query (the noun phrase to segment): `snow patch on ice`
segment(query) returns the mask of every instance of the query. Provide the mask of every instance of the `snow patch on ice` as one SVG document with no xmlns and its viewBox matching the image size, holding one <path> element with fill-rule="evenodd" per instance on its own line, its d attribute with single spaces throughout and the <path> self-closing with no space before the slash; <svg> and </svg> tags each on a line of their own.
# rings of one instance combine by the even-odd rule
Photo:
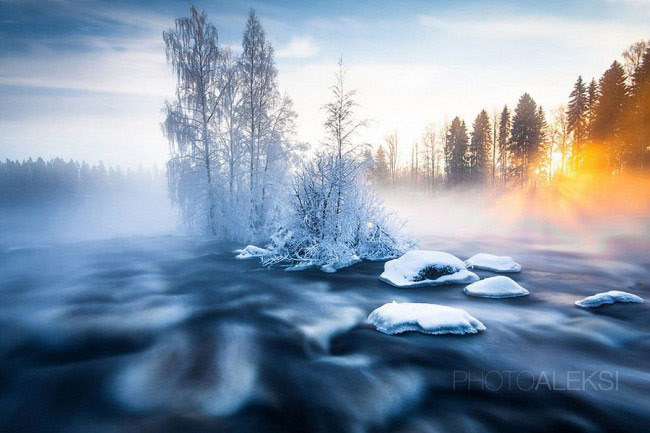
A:
<svg viewBox="0 0 650 433">
<path fill-rule="evenodd" d="M 270 251 L 266 249 L 258 247 L 254 245 L 249 245 L 244 248 L 239 250 L 236 250 L 235 253 L 239 253 L 234 257 L 237 259 L 261 258 L 270 253 Z"/>
<path fill-rule="evenodd" d="M 477 275 L 465 269 L 465 263 L 451 254 L 443 252 L 420 250 L 413 250 L 407 252 L 399 258 L 385 262 L 384 271 L 380 276 L 380 280 L 397 287 L 435 286 L 445 284 L 457 284 L 470 283 L 480 280 Z"/>
<path fill-rule="evenodd" d="M 504 276 L 494 276 L 471 284 L 464 288 L 464 292 L 468 295 L 472 296 L 490 298 L 505 298 L 529 295 L 529 292 L 512 279 Z"/>
<path fill-rule="evenodd" d="M 645 303 L 644 299 L 636 295 L 621 291 L 608 291 L 584 298 L 584 299 L 575 302 L 576 305 L 583 308 L 591 308 L 598 307 L 605 304 L 612 304 L 617 302 L 630 303 Z"/>
<path fill-rule="evenodd" d="M 398 303 L 394 302 L 385 304 L 373 311 L 368 317 L 368 321 L 374 325 L 378 331 L 391 335 L 397 334 L 408 331 L 417 331 L 429 334 L 459 334 L 476 333 L 487 329 L 482 323 L 464 310 L 435 304 L 419 303 Z"/>
<path fill-rule="evenodd" d="M 469 268 L 494 272 L 515 273 L 521 272 L 521 266 L 512 259 L 512 257 L 506 256 L 500 256 L 484 253 L 479 253 L 466 260 L 465 264 Z"/>
</svg>

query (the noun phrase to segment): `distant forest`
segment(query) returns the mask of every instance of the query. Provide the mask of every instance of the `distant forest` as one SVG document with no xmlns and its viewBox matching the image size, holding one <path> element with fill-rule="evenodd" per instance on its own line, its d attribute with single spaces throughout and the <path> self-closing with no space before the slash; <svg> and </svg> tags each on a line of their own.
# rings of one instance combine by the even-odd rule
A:
<svg viewBox="0 0 650 433">
<path fill-rule="evenodd" d="M 650 41 L 642 41 L 633 44 L 622 53 L 623 63 L 615 60 L 598 81 L 594 78 L 588 83 L 579 76 L 570 94 L 567 105 L 558 107 L 548 113 L 527 93 L 522 95 L 513 111 L 507 105 L 492 114 L 483 109 L 475 118 L 470 131 L 465 121 L 457 117 L 437 130 L 432 126 L 426 129 L 422 137 L 410 148 L 410 164 L 400 165 L 398 132 L 391 133 L 372 156 L 372 179 L 377 186 L 390 188 L 403 187 L 430 190 L 443 186 L 460 186 L 485 185 L 503 187 L 547 185 L 555 181 L 586 173 L 613 176 L 629 173 L 650 174 Z"/>
<path fill-rule="evenodd" d="M 166 185 L 165 174 L 154 166 L 152 170 L 139 169 L 135 170 L 130 169 L 122 170 L 119 166 L 106 168 L 102 162 L 91 166 L 85 162 L 68 161 L 58 158 L 46 161 L 41 158 L 34 160 L 30 159 L 21 162 L 8 160 L 4 162 L 0 161 L 0 205 L 4 207 L 19 205 L 71 203 L 71 201 L 100 200 L 114 194 L 129 193 L 129 195 L 149 192 L 153 189 L 159 190 Z"/>
</svg>

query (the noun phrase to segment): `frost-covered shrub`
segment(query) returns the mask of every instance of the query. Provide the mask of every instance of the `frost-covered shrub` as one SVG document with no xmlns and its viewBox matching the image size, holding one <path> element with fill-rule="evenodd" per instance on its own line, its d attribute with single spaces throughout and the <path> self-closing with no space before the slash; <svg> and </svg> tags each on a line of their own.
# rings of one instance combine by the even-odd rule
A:
<svg viewBox="0 0 650 433">
<path fill-rule="evenodd" d="M 327 271 L 333 271 L 357 262 L 361 259 L 370 260 L 385 260 L 399 256 L 414 246 L 414 242 L 400 233 L 402 225 L 394 216 L 387 212 L 365 177 L 365 164 L 344 157 L 340 159 L 329 151 L 317 155 L 313 161 L 306 163 L 296 176 L 290 203 L 290 211 L 286 225 L 275 233 L 268 247 L 271 253 L 263 258 L 266 265 L 283 264 L 300 269 L 318 265 Z"/>
<path fill-rule="evenodd" d="M 402 226 L 393 216 L 385 211 L 382 204 L 367 180 L 368 165 L 367 146 L 354 142 L 353 137 L 359 128 L 366 126 L 366 122 L 355 118 L 355 91 L 347 89 L 344 85 L 345 70 L 341 60 L 335 86 L 331 87 L 333 99 L 323 107 L 328 115 L 324 125 L 326 133 L 324 148 L 310 161 L 305 162 L 294 178 L 291 196 L 288 203 L 288 214 L 281 229 L 277 231 L 268 247 L 270 254 L 264 257 L 263 262 L 268 265 L 283 263 L 297 269 L 319 265 L 323 271 L 331 272 L 362 260 L 383 260 L 396 257 L 413 247 L 414 242 L 400 234 Z"/>
</svg>

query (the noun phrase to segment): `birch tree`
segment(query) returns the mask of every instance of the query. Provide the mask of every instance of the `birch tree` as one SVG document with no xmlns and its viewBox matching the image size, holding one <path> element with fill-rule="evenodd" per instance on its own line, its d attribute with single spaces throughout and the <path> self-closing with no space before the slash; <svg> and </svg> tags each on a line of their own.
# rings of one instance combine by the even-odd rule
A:
<svg viewBox="0 0 650 433">
<path fill-rule="evenodd" d="M 395 183 L 398 167 L 398 137 L 396 132 L 393 132 L 385 138 L 386 146 L 387 148 L 389 171 L 390 169 L 391 185 L 394 189 Z"/>
<path fill-rule="evenodd" d="M 175 74 L 177 83 L 175 100 L 166 102 L 165 107 L 166 118 L 163 124 L 163 130 L 169 141 L 171 158 L 168 164 L 169 181 L 172 198 L 179 206 L 182 218 L 189 227 L 199 225 L 213 234 L 217 234 L 217 202 L 214 190 L 216 167 L 216 146 L 212 123 L 218 111 L 224 88 L 228 86 L 224 73 L 222 50 L 218 47 L 218 37 L 216 28 L 208 22 L 206 12 L 200 13 L 191 5 L 189 17 L 180 18 L 175 21 L 175 28 L 163 32 L 167 59 Z"/>
<path fill-rule="evenodd" d="M 268 208 L 266 202 L 270 178 L 269 174 L 274 161 L 278 161 L 280 153 L 278 136 L 287 131 L 281 129 L 290 125 L 288 121 L 293 115 L 287 111 L 291 106 L 289 98 L 281 98 L 277 86 L 277 69 L 275 65 L 273 47 L 266 39 L 265 32 L 256 13 L 252 9 L 249 14 L 242 42 L 243 53 L 240 60 L 243 98 L 243 120 L 242 129 L 248 162 L 248 180 L 251 205 L 249 216 L 252 230 L 259 231 L 264 225 Z"/>
<path fill-rule="evenodd" d="M 570 150 L 570 134 L 568 126 L 568 121 L 566 113 L 566 109 L 563 105 L 554 110 L 552 114 L 553 118 L 552 123 L 551 136 L 552 148 L 553 146 L 560 152 L 560 164 L 559 171 L 561 176 L 565 176 Z"/>
</svg>

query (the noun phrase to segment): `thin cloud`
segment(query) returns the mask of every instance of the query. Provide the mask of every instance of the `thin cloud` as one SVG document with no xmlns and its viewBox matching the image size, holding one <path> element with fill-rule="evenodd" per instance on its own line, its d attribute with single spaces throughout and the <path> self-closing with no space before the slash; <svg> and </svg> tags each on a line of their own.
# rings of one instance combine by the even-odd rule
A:
<svg viewBox="0 0 650 433">
<path fill-rule="evenodd" d="M 601 20 L 579 20 L 561 17 L 549 16 L 519 16 L 476 18 L 461 18 L 451 17 L 443 18 L 426 15 L 419 15 L 418 20 L 421 25 L 440 31 L 491 39 L 513 40 L 536 39 L 544 39 L 557 41 L 566 44 L 583 47 L 624 47 L 648 32 L 646 27 L 629 23 Z"/>
<path fill-rule="evenodd" d="M 308 58 L 315 55 L 319 52 L 319 48 L 315 43 L 311 37 L 293 37 L 289 43 L 275 52 L 278 58 Z"/>
</svg>

